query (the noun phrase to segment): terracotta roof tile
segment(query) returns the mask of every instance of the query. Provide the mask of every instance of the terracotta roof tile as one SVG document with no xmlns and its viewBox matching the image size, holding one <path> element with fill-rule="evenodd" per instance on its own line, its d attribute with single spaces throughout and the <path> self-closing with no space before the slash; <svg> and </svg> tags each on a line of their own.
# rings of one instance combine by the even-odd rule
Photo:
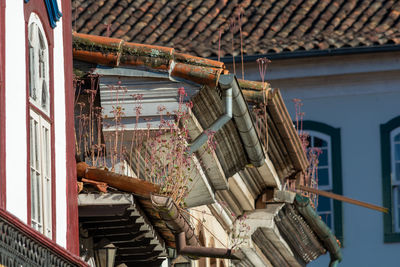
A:
<svg viewBox="0 0 400 267">
<path fill-rule="evenodd" d="M 244 50 L 245 54 L 279 53 L 284 51 L 319 50 L 347 47 L 360 47 L 393 44 L 399 44 L 400 32 L 400 2 L 392 0 L 277 0 L 264 1 L 258 0 L 239 1 L 235 0 L 194 0 L 190 1 L 166 0 L 72 0 L 73 18 L 73 28 L 78 32 L 120 38 L 126 41 L 174 47 L 179 51 L 206 57 L 218 55 L 219 36 L 221 35 L 221 56 L 240 55 L 240 34 L 237 26 L 233 31 L 234 37 L 234 49 L 232 53 L 232 34 L 229 23 L 233 18 L 238 25 L 238 9 L 243 10 L 241 18 Z"/>
</svg>

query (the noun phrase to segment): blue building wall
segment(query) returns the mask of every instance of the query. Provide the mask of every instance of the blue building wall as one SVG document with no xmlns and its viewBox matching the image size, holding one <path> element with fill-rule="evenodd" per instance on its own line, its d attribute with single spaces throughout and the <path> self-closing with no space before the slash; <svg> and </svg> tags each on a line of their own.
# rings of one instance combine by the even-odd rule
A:
<svg viewBox="0 0 400 267">
<path fill-rule="evenodd" d="M 341 156 L 343 191 L 343 195 L 348 197 L 382 206 L 382 178 L 381 159 L 380 126 L 395 117 L 400 115 L 400 53 L 393 53 L 368 54 L 297 59 L 276 60 L 271 63 L 266 74 L 265 80 L 271 83 L 272 88 L 280 88 L 291 117 L 295 117 L 293 98 L 300 98 L 304 105 L 301 110 L 305 113 L 304 120 L 310 120 L 324 123 L 336 128 L 340 128 L 341 134 Z M 350 204 L 343 203 L 343 260 L 338 266 L 381 266 L 390 267 L 400 266 L 400 242 L 390 243 L 384 243 L 383 213 Z M 260 80 L 257 62 L 246 64 L 246 79 Z M 329 255 L 324 255 L 313 262 L 308 266 L 329 266 Z"/>
</svg>

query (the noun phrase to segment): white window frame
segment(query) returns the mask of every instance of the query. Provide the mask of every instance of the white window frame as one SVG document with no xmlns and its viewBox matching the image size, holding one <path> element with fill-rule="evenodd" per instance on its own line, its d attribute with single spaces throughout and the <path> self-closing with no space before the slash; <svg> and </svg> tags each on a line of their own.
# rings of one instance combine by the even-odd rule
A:
<svg viewBox="0 0 400 267">
<path fill-rule="evenodd" d="M 48 116 L 50 111 L 49 102 L 49 78 L 50 74 L 49 69 L 49 49 L 46 35 L 41 22 L 37 14 L 33 13 L 29 19 L 28 30 L 29 58 L 29 85 L 30 83 L 29 97 L 30 103 L 34 105 Z M 43 104 L 42 97 L 44 94 L 46 102 Z M 31 64 L 32 61 L 40 63 L 38 64 Z M 36 92 L 33 94 L 30 92 Z M 36 35 L 36 31 L 38 31 Z"/>
<path fill-rule="evenodd" d="M 29 59 L 29 81 L 30 85 L 29 96 L 29 101 L 39 112 L 30 107 L 30 154 L 31 208 L 31 223 L 32 227 L 46 236 L 52 239 L 52 196 L 51 143 L 51 124 L 49 120 L 50 106 L 49 73 L 49 49 L 47 39 L 41 22 L 37 14 L 32 13 L 29 20 L 28 27 Z M 36 99 L 32 93 L 33 87 L 36 89 Z"/>
<path fill-rule="evenodd" d="M 303 130 L 308 133 L 310 138 L 310 142 L 309 147 L 314 147 L 314 137 L 321 139 L 327 143 L 327 147 L 317 147 L 322 149 L 326 149 L 327 153 L 328 174 L 328 178 L 329 184 L 327 185 L 322 186 L 318 185 L 318 189 L 321 190 L 332 192 L 333 190 L 333 183 L 332 160 L 332 145 L 331 138 L 330 136 L 317 131 L 309 130 Z M 329 214 L 331 215 L 331 229 L 333 232 L 335 228 L 334 225 L 334 212 L 333 199 L 329 198 L 331 209 L 331 211 L 319 211 L 317 212 L 321 217 L 324 221 L 326 219 L 323 217 Z M 318 166 L 318 171 L 320 167 L 321 166 Z"/>
<path fill-rule="evenodd" d="M 400 127 L 398 127 L 390 132 L 390 136 L 391 170 L 391 180 L 392 202 L 392 208 L 394 217 L 393 220 L 394 227 L 393 227 L 395 232 L 399 233 L 400 232 L 399 221 L 400 220 L 399 215 L 399 205 L 398 207 L 399 199 L 399 193 L 396 189 L 400 188 L 400 179 L 398 182 L 396 179 L 397 175 L 396 170 L 396 163 L 400 163 L 400 159 L 396 161 L 395 156 L 395 146 L 396 144 L 400 144 L 400 141 L 396 141 L 394 140 L 396 136 L 400 134 Z"/>
</svg>

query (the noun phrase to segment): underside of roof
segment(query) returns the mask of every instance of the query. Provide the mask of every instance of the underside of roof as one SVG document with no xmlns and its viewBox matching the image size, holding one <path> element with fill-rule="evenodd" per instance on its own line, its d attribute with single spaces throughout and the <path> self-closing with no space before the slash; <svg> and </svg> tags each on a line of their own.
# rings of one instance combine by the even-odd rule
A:
<svg viewBox="0 0 400 267">
<path fill-rule="evenodd" d="M 223 169 L 226 177 L 229 177 L 241 170 L 249 163 L 242 145 L 240 136 L 236 128 L 233 119 L 226 124 L 215 134 L 214 138 L 217 143 L 215 151 Z M 206 129 L 223 114 L 223 107 L 221 99 L 216 90 L 205 87 L 192 99 L 193 105 L 192 110 L 202 127 Z"/>
<path fill-rule="evenodd" d="M 158 186 L 136 178 L 122 175 L 96 168 L 89 167 L 84 163 L 78 163 L 77 168 L 78 176 L 87 179 L 93 184 L 100 182 L 111 187 L 106 193 L 100 194 L 96 188 L 92 189 L 84 188 L 79 195 L 80 226 L 95 243 L 99 242 L 104 238 L 113 243 L 117 248 L 116 262 L 134 266 L 145 263 L 156 266 L 160 264 L 166 253 L 166 247 L 176 248 L 177 244 L 177 235 L 184 232 L 186 243 L 192 247 L 199 247 L 199 241 L 187 217 L 169 197 L 155 195 Z M 332 264 L 342 260 L 340 248 L 333 234 L 311 207 L 308 198 L 284 190 L 275 196 L 276 203 L 268 203 L 265 209 L 257 209 L 246 214 L 246 223 L 250 230 L 249 234 L 256 249 L 251 253 L 256 253 L 260 259 L 266 258 L 266 262 L 272 266 L 304 266 L 329 250 Z M 249 259 L 245 249 L 233 254 L 236 266 L 253 266 L 254 260 Z"/>
<path fill-rule="evenodd" d="M 288 191 L 280 191 L 280 193 L 290 196 L 283 199 L 275 199 L 284 202 L 268 203 L 264 209 L 258 209 L 246 213 L 246 222 L 250 228 L 251 240 L 256 248 L 268 262 L 267 266 L 275 266 L 284 267 L 305 266 L 326 252 L 330 252 L 331 262 L 335 264 L 342 259 L 341 253 L 339 245 L 331 231 L 322 221 L 310 205 L 309 199 Z M 254 266 L 250 264 L 252 255 L 246 255 L 248 259 L 237 263 L 241 267 Z M 242 249 L 246 253 L 246 249 Z"/>
<path fill-rule="evenodd" d="M 245 55 L 284 53 L 296 51 L 325 51 L 343 48 L 376 47 L 400 44 L 400 3 L 395 1 L 363 0 L 365 1 L 349 0 L 345 1 L 337 0 L 316 1 L 312 0 L 298 1 L 262 1 L 258 0 L 242 1 L 210 1 L 206 0 L 196 1 L 136 1 L 132 0 L 118 1 L 72 0 L 73 20 L 72 28 L 78 32 L 120 38 L 129 41 L 173 47 L 183 52 L 205 57 L 240 55 L 240 38 L 239 23 L 241 24 L 243 40 L 243 51 Z M 235 27 L 230 29 L 231 19 L 235 20 Z M 232 33 L 233 28 L 234 50 L 232 52 Z M 240 23 L 237 16 L 241 10 Z"/>
<path fill-rule="evenodd" d="M 124 263 L 128 266 L 139 266 L 145 264 L 148 266 L 159 266 L 167 255 L 167 249 L 164 243 L 164 239 L 160 237 L 158 233 L 147 218 L 146 214 L 142 210 L 139 206 L 138 202 L 132 195 L 119 192 L 100 194 L 96 192 L 86 193 L 82 193 L 78 195 L 79 213 L 79 220 L 81 231 L 85 231 L 88 237 L 92 238 L 94 244 L 99 243 L 104 238 L 113 243 L 117 247 L 117 252 L 115 262 L 116 265 Z"/>
<path fill-rule="evenodd" d="M 223 63 L 220 62 L 178 53 L 172 48 L 161 47 L 125 42 L 121 39 L 117 39 L 74 33 L 73 48 L 75 60 L 78 66 L 82 66 L 81 61 L 118 68 L 122 66 L 137 69 L 144 69 L 165 74 L 167 79 L 193 83 L 203 87 L 197 95 L 193 97 L 193 111 L 204 130 L 222 114 L 222 102 L 218 90 L 218 82 L 221 75 L 228 73 Z M 275 160 L 274 165 L 278 168 L 280 179 L 292 178 L 295 173 L 305 171 L 308 163 L 305 155 L 301 147 L 301 143 L 293 126 L 279 91 L 275 90 L 271 93 L 267 94 L 268 127 L 276 127 L 268 133 L 264 130 L 263 135 L 276 135 L 274 141 L 264 145 L 270 156 Z M 217 132 L 216 139 L 220 144 L 216 151 L 227 177 L 244 168 L 248 161 L 240 145 L 241 141 L 237 133 L 233 119 L 223 127 L 221 132 Z M 243 96 L 247 101 L 259 104 L 263 103 L 270 84 L 243 80 L 237 80 Z"/>
</svg>

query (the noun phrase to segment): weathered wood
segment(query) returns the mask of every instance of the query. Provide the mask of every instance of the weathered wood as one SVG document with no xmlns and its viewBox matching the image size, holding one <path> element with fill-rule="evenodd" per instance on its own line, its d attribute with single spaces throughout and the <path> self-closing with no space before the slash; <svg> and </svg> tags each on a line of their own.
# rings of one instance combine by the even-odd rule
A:
<svg viewBox="0 0 400 267">
<path fill-rule="evenodd" d="M 360 206 L 374 210 L 386 213 L 388 213 L 388 209 L 386 208 L 375 205 L 357 200 L 353 199 L 340 195 L 329 192 L 316 189 L 307 187 L 305 186 L 300 185 L 299 184 L 298 189 L 312 193 L 330 198 L 337 200 Z"/>
<path fill-rule="evenodd" d="M 150 199 L 150 195 L 153 193 L 158 193 L 160 190 L 160 186 L 148 182 L 137 178 L 127 176 L 104 170 L 98 168 L 90 167 L 84 162 L 77 163 L 77 176 L 93 180 L 106 183 L 111 186 L 123 191 L 130 192 L 137 196 L 144 197 L 142 198 Z"/>
</svg>

